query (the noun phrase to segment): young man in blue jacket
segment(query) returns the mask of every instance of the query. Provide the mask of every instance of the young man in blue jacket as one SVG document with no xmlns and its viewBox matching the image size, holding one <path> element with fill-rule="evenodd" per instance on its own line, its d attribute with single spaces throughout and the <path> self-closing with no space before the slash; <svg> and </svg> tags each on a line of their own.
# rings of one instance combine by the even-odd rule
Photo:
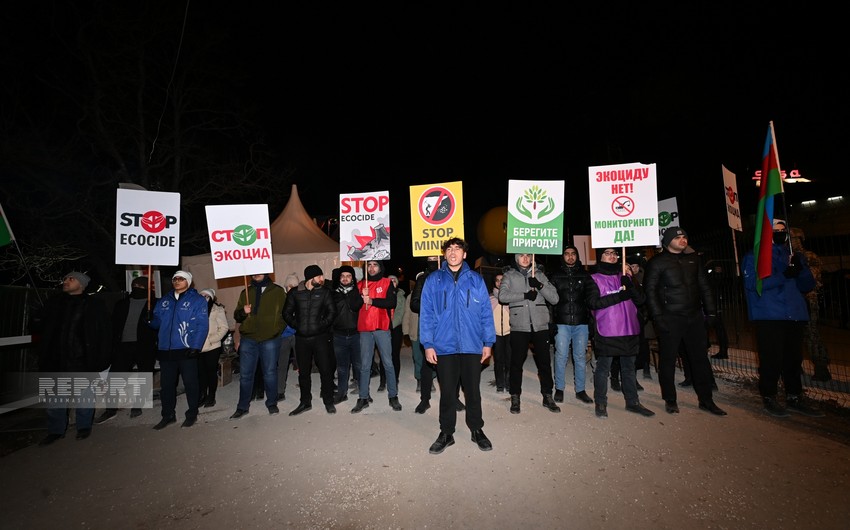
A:
<svg viewBox="0 0 850 530">
<path fill-rule="evenodd" d="M 757 289 L 758 278 L 753 251 L 747 253 L 742 262 L 749 319 L 755 323 L 759 363 L 759 390 L 764 402 L 764 411 L 775 417 L 787 417 L 790 411 L 813 417 L 823 416 L 822 412 L 809 406 L 803 401 L 802 382 L 802 347 L 805 324 L 809 319 L 807 303 L 804 294 L 815 288 L 816 283 L 803 252 L 791 254 L 786 222 L 777 218 L 773 224 L 772 263 L 770 276 L 763 279 L 761 294 Z M 777 401 L 778 380 L 781 376 L 786 395 L 786 408 Z"/>
<path fill-rule="evenodd" d="M 472 433 L 472 439 L 482 451 L 492 450 L 492 444 L 483 432 L 483 423 L 480 393 L 480 366 L 491 357 L 491 348 L 496 339 L 494 322 L 487 287 L 481 275 L 471 269 L 465 261 L 469 245 L 462 239 L 452 237 L 442 245 L 445 260 L 439 269 L 429 274 L 422 289 L 420 305 L 420 341 L 424 348 L 427 362 L 436 365 L 441 388 L 439 417 L 440 434 L 428 451 L 432 454 L 439 454 L 453 444 L 457 417 L 456 393 L 444 389 L 456 389 L 460 383 L 466 395 L 466 423 Z"/>
<path fill-rule="evenodd" d="M 207 300 L 192 287 L 192 274 L 185 271 L 177 271 L 172 278 L 173 290 L 162 297 L 155 305 L 150 326 L 158 331 L 158 356 L 161 372 L 161 387 L 162 419 L 153 429 L 160 430 L 172 423 L 176 423 L 176 405 L 178 377 L 182 377 L 188 403 L 188 407 L 182 427 L 191 427 L 197 420 L 200 393 L 197 360 L 207 338 L 209 326 Z"/>
</svg>

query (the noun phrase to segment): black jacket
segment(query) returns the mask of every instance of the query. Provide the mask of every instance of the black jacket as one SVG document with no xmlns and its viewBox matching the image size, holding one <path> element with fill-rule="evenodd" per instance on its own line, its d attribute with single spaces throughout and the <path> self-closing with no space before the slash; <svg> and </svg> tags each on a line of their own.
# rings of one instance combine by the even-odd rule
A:
<svg viewBox="0 0 850 530">
<path fill-rule="evenodd" d="M 151 328 L 147 323 L 150 319 L 153 311 L 149 311 L 147 307 L 144 307 L 139 316 L 137 324 L 137 341 L 144 350 L 156 351 L 157 335 L 157 331 Z M 113 347 L 121 343 L 125 322 L 128 316 L 130 303 L 130 298 L 126 295 L 116 303 L 113 309 L 112 317 L 113 329 Z M 155 306 L 157 299 L 151 300 L 151 308 Z"/>
<path fill-rule="evenodd" d="M 41 329 L 39 355 L 39 367 L 41 371 L 53 372 L 84 371 L 103 371 L 109 366 L 112 348 L 110 317 L 103 302 L 98 298 L 85 294 L 72 296 L 63 293 L 52 297 L 47 301 L 41 321 Z"/>
<path fill-rule="evenodd" d="M 359 293 L 355 282 L 347 292 L 339 285 L 333 292 L 333 300 L 337 311 L 337 315 L 333 323 L 332 327 L 334 334 L 346 336 L 350 336 L 358 333 L 357 326 L 359 311 L 363 304 L 362 297 Z"/>
<path fill-rule="evenodd" d="M 553 309 L 554 324 L 571 325 L 585 325 L 589 323 L 590 317 L 586 301 L 590 291 L 592 280 L 589 274 L 578 259 L 574 266 L 568 266 L 565 262 L 561 263 L 561 268 L 550 275 L 549 280 L 557 289 L 559 300 Z"/>
<path fill-rule="evenodd" d="M 334 303 L 332 292 L 323 286 L 309 290 L 300 285 L 297 289 L 289 290 L 283 310 L 283 317 L 287 324 L 296 330 L 296 337 L 310 337 L 331 332 L 332 326 L 337 315 L 337 309 Z"/>
<path fill-rule="evenodd" d="M 692 316 L 699 314 L 716 315 L 716 305 L 708 278 L 698 254 L 694 253 L 682 253 L 676 254 L 666 251 L 653 257 L 647 264 L 644 277 L 644 289 L 646 293 L 649 312 L 652 319 L 667 315 Z"/>
</svg>

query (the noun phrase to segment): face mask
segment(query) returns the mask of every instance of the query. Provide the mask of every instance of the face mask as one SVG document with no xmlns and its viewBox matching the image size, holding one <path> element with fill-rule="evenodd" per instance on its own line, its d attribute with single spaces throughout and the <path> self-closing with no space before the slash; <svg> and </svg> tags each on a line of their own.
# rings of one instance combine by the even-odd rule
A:
<svg viewBox="0 0 850 530">
<path fill-rule="evenodd" d="M 146 298 L 147 294 L 147 290 L 146 288 L 136 287 L 132 287 L 131 293 L 131 297 L 135 299 L 141 299 Z"/>
<path fill-rule="evenodd" d="M 773 243 L 779 245 L 783 244 L 787 242 L 787 232 L 774 232 L 773 235 Z"/>
</svg>

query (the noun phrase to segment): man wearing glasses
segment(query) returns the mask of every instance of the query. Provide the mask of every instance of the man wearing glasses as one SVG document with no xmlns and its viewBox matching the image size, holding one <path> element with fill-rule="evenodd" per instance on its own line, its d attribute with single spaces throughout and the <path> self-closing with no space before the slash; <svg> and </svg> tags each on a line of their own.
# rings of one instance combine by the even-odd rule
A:
<svg viewBox="0 0 850 530">
<path fill-rule="evenodd" d="M 206 299 L 191 287 L 193 274 L 180 270 L 175 273 L 172 278 L 173 290 L 162 297 L 154 307 L 150 326 L 158 331 L 158 356 L 161 372 L 161 387 L 162 419 L 153 429 L 160 430 L 172 423 L 176 423 L 176 406 L 178 378 L 182 377 L 188 404 L 182 427 L 191 427 L 197 420 L 199 401 L 199 385 L 197 359 L 207 338 L 209 325 Z"/>
</svg>

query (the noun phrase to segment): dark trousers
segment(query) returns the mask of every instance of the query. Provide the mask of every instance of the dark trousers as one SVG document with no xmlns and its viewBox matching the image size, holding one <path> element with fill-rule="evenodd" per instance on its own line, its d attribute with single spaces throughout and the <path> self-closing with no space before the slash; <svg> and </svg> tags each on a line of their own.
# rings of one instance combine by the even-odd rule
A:
<svg viewBox="0 0 850 530">
<path fill-rule="evenodd" d="M 186 418 L 196 418 L 198 414 L 199 391 L 197 359 L 186 358 L 178 360 L 160 360 L 161 387 L 160 393 L 162 408 L 161 414 L 163 418 L 172 418 L 176 417 L 177 386 L 179 377 L 182 377 L 188 404 L 188 408 L 185 415 Z"/>
<path fill-rule="evenodd" d="M 110 371 L 114 373 L 121 372 L 130 372 L 136 365 L 139 372 L 149 372 L 153 375 L 155 364 L 155 350 L 144 347 L 138 342 L 121 342 L 116 345 L 113 354 L 113 359 L 111 364 Z M 117 411 L 117 408 L 109 408 L 106 410 Z"/>
<path fill-rule="evenodd" d="M 466 415 L 466 424 L 471 431 L 480 430 L 483 426 L 480 390 L 481 356 L 472 354 L 439 355 L 436 367 L 441 386 L 439 416 L 440 431 L 451 435 L 455 432 L 457 417 L 457 394 L 453 392 L 447 392 L 446 389 L 455 389 L 462 385 L 465 393 Z M 428 380 L 423 378 L 424 386 Z"/>
<path fill-rule="evenodd" d="M 522 389 L 523 366 L 528 356 L 528 346 L 530 341 L 533 347 L 533 355 L 537 368 L 541 391 L 542 395 L 551 395 L 554 387 L 549 346 L 549 330 L 530 332 L 512 331 L 510 335 L 511 356 L 510 369 L 510 395 L 521 395 Z"/>
<path fill-rule="evenodd" d="M 688 363 L 690 367 L 690 377 L 695 392 L 701 402 L 712 402 L 712 387 L 714 380 L 712 370 L 705 347 L 706 341 L 706 334 L 703 314 L 697 313 L 691 316 L 680 316 L 664 315 L 664 321 L 666 325 L 666 330 L 658 329 L 659 353 L 658 377 L 662 392 L 662 398 L 666 401 L 677 401 L 677 396 L 675 380 L 676 358 L 681 354 L 683 358 L 683 363 Z"/>
<path fill-rule="evenodd" d="M 297 336 L 295 346 L 297 362 L 300 368 L 299 373 L 300 402 L 304 404 L 310 404 L 312 400 L 311 385 L 312 374 L 309 368 L 315 363 L 318 369 L 321 383 L 320 396 L 325 405 L 333 404 L 334 392 L 334 377 L 336 369 L 336 360 L 333 348 L 331 333 L 326 333 L 310 337 Z"/>
<path fill-rule="evenodd" d="M 511 355 L 510 338 L 510 334 L 496 337 L 496 341 L 493 346 L 492 351 L 496 385 L 497 388 L 507 388 L 509 385 Z"/>
<path fill-rule="evenodd" d="M 200 395 L 208 399 L 215 399 L 218 382 L 218 376 L 219 358 L 222 350 L 220 347 L 209 351 L 201 353 L 198 359 L 198 375 Z"/>
<path fill-rule="evenodd" d="M 802 392 L 802 347 L 805 322 L 777 321 L 755 321 L 757 343 L 759 362 L 759 390 L 762 397 L 776 397 L 778 389 L 778 382 L 781 376 L 786 395 L 800 396 Z"/>
</svg>

